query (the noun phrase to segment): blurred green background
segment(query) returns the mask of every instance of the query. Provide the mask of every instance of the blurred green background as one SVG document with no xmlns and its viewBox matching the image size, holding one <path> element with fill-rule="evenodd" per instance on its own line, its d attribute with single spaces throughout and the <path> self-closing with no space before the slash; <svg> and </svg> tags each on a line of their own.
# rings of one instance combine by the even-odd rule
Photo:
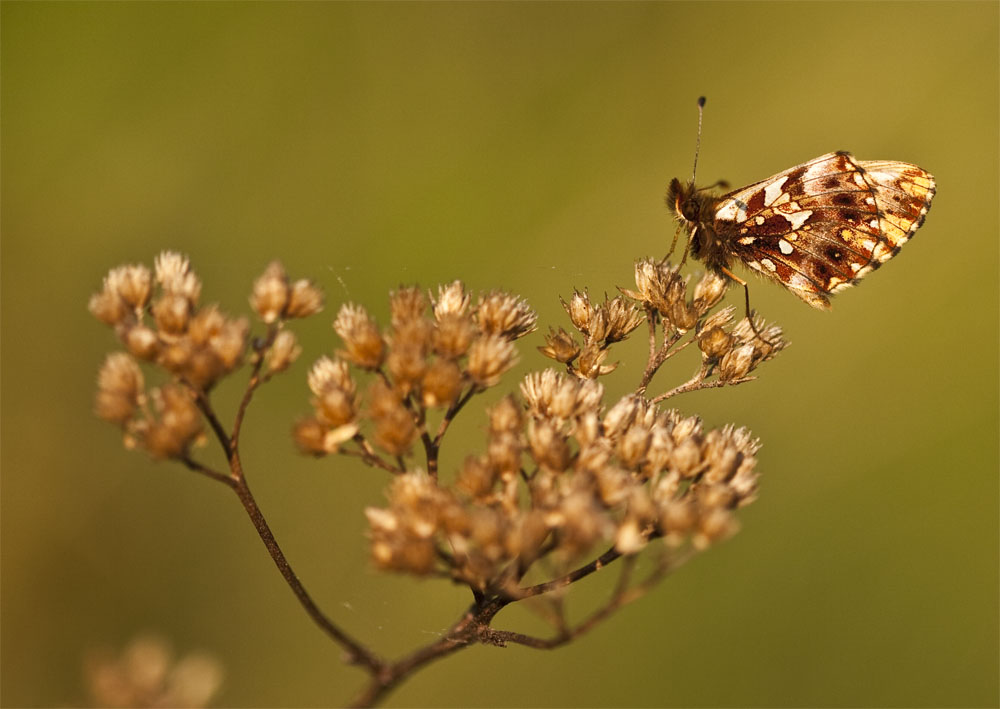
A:
<svg viewBox="0 0 1000 709">
<path fill-rule="evenodd" d="M 119 646 L 144 629 L 166 634 L 181 651 L 204 647 L 226 664 L 225 706 L 328 706 L 348 701 L 364 679 L 306 618 L 274 568 L 233 495 L 204 478 L 123 450 L 115 430 L 91 416 L 94 376 L 114 337 L 86 313 L 86 302 L 108 268 L 171 248 L 188 253 L 205 283 L 203 299 L 243 313 L 251 281 L 273 257 L 325 286 L 328 309 L 298 329 L 307 352 L 291 372 L 261 392 L 246 423 L 244 458 L 254 490 L 290 560 L 319 603 L 351 632 L 391 656 L 431 641 L 470 600 L 459 588 L 375 573 L 367 562 L 362 508 L 382 502 L 385 476 L 349 461 L 302 459 L 289 443 L 290 422 L 307 408 L 307 363 L 338 346 L 329 324 L 341 301 L 362 301 L 385 321 L 387 291 L 401 283 L 437 284 L 460 276 L 473 288 L 508 287 L 531 300 L 543 326 L 568 324 L 557 299 L 585 286 L 595 295 L 631 284 L 634 258 L 663 255 L 675 227 L 661 200 L 670 177 L 690 175 L 698 95 L 708 95 L 699 176 L 746 184 L 828 151 L 848 148 L 860 158 L 913 161 L 936 174 L 939 192 L 927 222 L 899 257 L 821 314 L 775 286 L 753 281 L 753 306 L 784 326 L 793 346 L 749 385 L 680 397 L 676 405 L 714 425 L 737 421 L 761 436 L 762 498 L 742 515 L 743 531 L 580 640 L 556 652 L 478 647 L 432 665 L 389 698 L 390 706 L 998 706 L 998 7 L 997 3 L 348 4 L 2 3 L 2 705 L 61 706 L 83 702 L 81 656 L 96 644 Z M 450 463 L 483 444 L 482 409 L 472 406 L 455 433 Z M 627 343 L 614 354 L 625 363 L 608 384 L 610 398 L 629 390 L 641 370 L 641 343 Z M 545 366 L 537 333 L 523 342 L 520 372 Z M 575 592 L 576 610 L 608 593 L 609 576 Z M 690 361 L 661 372 L 653 394 L 687 379 Z M 499 626 L 538 630 L 525 614 L 500 615 Z M 231 413 L 235 382 L 220 392 L 220 408 Z"/>
</svg>

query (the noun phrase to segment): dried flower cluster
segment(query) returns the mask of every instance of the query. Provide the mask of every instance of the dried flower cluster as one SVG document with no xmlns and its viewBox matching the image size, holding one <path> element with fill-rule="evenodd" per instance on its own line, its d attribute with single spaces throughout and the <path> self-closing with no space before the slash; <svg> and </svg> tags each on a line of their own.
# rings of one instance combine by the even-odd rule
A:
<svg viewBox="0 0 1000 709">
<path fill-rule="evenodd" d="M 119 655 L 106 651 L 94 651 L 87 659 L 85 673 L 94 707 L 170 707 L 181 709 L 198 709 L 209 705 L 222 686 L 223 671 L 218 661 L 209 655 L 197 652 L 176 659 L 168 644 L 161 639 L 151 636 L 141 636 L 132 641 Z"/>
<path fill-rule="evenodd" d="M 143 448 L 156 458 L 171 458 L 234 489 L 280 572 L 309 616 L 371 679 L 355 703 L 370 706 L 425 662 L 476 642 L 549 648 L 569 641 L 651 587 L 685 559 L 737 531 L 735 511 L 757 497 L 757 441 L 743 427 L 706 427 L 698 417 L 659 407 L 659 403 L 684 392 L 745 383 L 756 368 L 786 347 L 780 328 L 747 317 L 735 322 L 733 307 L 719 307 L 727 285 L 717 274 L 705 274 L 694 286 L 670 263 L 642 260 L 635 264 L 636 289 L 593 303 L 587 291 L 576 291 L 564 307 L 575 331 L 551 330 L 539 350 L 566 369 L 534 371 L 522 379 L 519 394 L 509 394 L 490 407 L 484 451 L 467 456 L 455 471 L 439 474 L 440 451 L 452 421 L 475 395 L 497 385 L 518 360 L 516 341 L 536 329 L 536 315 L 521 297 L 496 290 L 474 299 L 459 280 L 437 289 L 436 297 L 411 286 L 391 291 L 389 323 L 382 327 L 360 304 L 343 304 L 332 322 L 342 348 L 315 361 L 308 374 L 312 411 L 294 425 L 293 439 L 300 450 L 313 456 L 350 455 L 393 475 L 386 506 L 366 508 L 373 562 L 382 570 L 447 577 L 470 588 L 475 602 L 444 636 L 394 663 L 383 659 L 321 612 L 289 565 L 248 487 L 238 445 L 242 421 L 255 389 L 298 358 L 301 349 L 286 322 L 321 310 L 322 293 L 309 280 L 290 281 L 279 263 L 271 263 L 254 284 L 250 302 L 267 333 L 251 340 L 247 318 L 227 319 L 216 306 L 198 307 L 201 285 L 184 257 L 164 252 L 151 271 L 141 265 L 113 269 L 89 305 L 93 315 L 113 327 L 128 351 L 109 354 L 98 376 L 97 415 L 122 427 L 127 445 Z M 621 558 L 621 576 L 610 601 L 574 627 L 565 616 L 557 591 Z M 610 349 L 645 323 L 648 331 L 648 361 L 631 393 L 606 406 L 601 378 L 617 370 L 607 359 Z M 165 671 L 150 673 L 145 692 L 135 693 L 128 664 L 108 664 L 99 675 L 105 704 L 147 706 L 165 696 L 178 705 L 195 705 L 172 690 Z M 536 638 L 491 627 L 495 617 L 507 604 L 549 594 L 555 637 Z M 246 361 L 253 369 L 232 427 L 225 428 L 210 404 L 213 385 Z M 664 362 L 694 343 L 702 353 L 695 372 L 687 381 L 655 396 L 645 393 Z M 223 448 L 229 471 L 219 472 L 192 457 L 190 447 L 211 432 Z M 630 579 L 634 559 L 643 549 L 655 559 L 652 572 L 640 583 Z M 140 360 L 164 369 L 171 381 L 147 391 Z"/>
<path fill-rule="evenodd" d="M 128 351 L 109 354 L 99 372 L 95 408 L 98 417 L 123 427 L 127 447 L 142 447 L 157 459 L 182 457 L 203 432 L 203 417 L 195 402 L 223 377 L 236 370 L 244 361 L 250 328 L 248 318 L 227 318 L 216 305 L 198 306 L 202 285 L 186 258 L 174 252 L 163 252 L 156 258 L 153 271 L 144 265 L 125 265 L 111 270 L 105 278 L 102 290 L 91 297 L 88 310 L 99 320 L 112 327 Z M 268 377 L 287 368 L 301 352 L 293 333 L 280 327 L 285 319 L 305 317 L 322 309 L 322 293 L 310 281 L 302 280 L 291 283 L 280 264 L 274 262 L 254 284 L 251 303 L 261 320 L 274 327 L 263 347 L 255 356 L 265 356 Z M 147 392 L 139 362 L 146 361 L 170 374 L 174 381 Z"/>
<path fill-rule="evenodd" d="M 370 443 L 395 459 L 408 454 L 417 438 L 422 440 L 431 466 L 436 462 L 436 448 L 450 419 L 471 396 L 497 384 L 501 376 L 518 361 L 514 341 L 535 329 L 536 316 L 523 299 L 498 291 L 482 295 L 474 307 L 463 284 L 458 281 L 438 289 L 438 298 L 429 300 L 417 287 L 403 287 L 390 294 L 391 325 L 384 333 L 364 308 L 350 303 L 341 307 L 333 326 L 345 346 L 334 357 L 319 358 L 309 373 L 308 382 L 313 395 L 313 415 L 298 422 L 293 435 L 300 449 L 317 456 L 340 451 L 342 445 L 353 440 L 356 445 L 345 453 L 360 455 L 370 462 L 379 460 Z M 430 409 L 445 409 L 440 430 L 435 434 L 428 429 L 427 415 Z M 362 394 L 351 370 L 375 373 Z M 361 432 L 364 421 L 370 422 L 370 434 Z"/>
<path fill-rule="evenodd" d="M 508 396 L 490 410 L 486 453 L 466 459 L 452 488 L 421 471 L 410 471 L 396 478 L 389 489 L 389 507 L 366 510 L 372 531 L 374 560 L 380 567 L 420 574 L 443 572 L 481 591 L 502 589 L 520 580 L 535 560 L 550 554 L 560 568 L 580 560 L 598 544 L 611 543 L 621 555 L 635 554 L 659 536 L 675 547 L 689 541 L 700 549 L 736 530 L 732 510 L 753 500 L 757 489 L 756 457 L 757 443 L 744 429 L 723 428 L 705 431 L 699 419 L 657 409 L 641 397 L 627 395 L 606 411 L 602 408 L 603 386 L 548 370 L 529 375 L 521 385 L 527 411 Z"/>
</svg>

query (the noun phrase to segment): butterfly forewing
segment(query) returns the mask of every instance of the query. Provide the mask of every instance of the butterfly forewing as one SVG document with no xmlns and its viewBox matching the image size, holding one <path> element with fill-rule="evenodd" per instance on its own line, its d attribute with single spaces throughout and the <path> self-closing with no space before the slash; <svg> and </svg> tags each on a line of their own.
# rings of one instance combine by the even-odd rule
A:
<svg viewBox="0 0 1000 709">
<path fill-rule="evenodd" d="M 859 162 L 846 152 L 830 153 L 716 199 L 712 231 L 718 236 L 720 248 L 761 274 L 775 280 L 815 307 L 829 308 L 828 295 L 847 287 L 893 256 L 923 222 L 935 190 L 933 176 L 915 165 L 890 161 Z"/>
</svg>

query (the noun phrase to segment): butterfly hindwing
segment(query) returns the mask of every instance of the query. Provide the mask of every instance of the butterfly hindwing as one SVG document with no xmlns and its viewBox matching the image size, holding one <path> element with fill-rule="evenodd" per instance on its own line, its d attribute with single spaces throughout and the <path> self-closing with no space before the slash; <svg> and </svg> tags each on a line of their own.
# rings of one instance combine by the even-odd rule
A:
<svg viewBox="0 0 1000 709">
<path fill-rule="evenodd" d="M 775 280 L 815 307 L 829 308 L 828 295 L 848 287 L 893 256 L 921 224 L 935 192 L 933 176 L 914 165 L 890 161 L 859 162 L 847 152 L 829 153 L 716 199 L 713 228 L 722 248 L 762 275 Z"/>
</svg>

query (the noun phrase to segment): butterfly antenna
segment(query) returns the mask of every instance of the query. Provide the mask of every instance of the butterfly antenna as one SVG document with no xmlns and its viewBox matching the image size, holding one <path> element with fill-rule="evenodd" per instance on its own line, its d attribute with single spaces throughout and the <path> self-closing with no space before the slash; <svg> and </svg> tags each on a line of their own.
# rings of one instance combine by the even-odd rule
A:
<svg viewBox="0 0 1000 709">
<path fill-rule="evenodd" d="M 703 111 L 706 101 L 705 95 L 698 98 L 698 126 L 696 142 L 696 148 L 691 183 L 692 187 L 695 183 L 696 173 L 701 140 L 703 116 Z"/>
</svg>

